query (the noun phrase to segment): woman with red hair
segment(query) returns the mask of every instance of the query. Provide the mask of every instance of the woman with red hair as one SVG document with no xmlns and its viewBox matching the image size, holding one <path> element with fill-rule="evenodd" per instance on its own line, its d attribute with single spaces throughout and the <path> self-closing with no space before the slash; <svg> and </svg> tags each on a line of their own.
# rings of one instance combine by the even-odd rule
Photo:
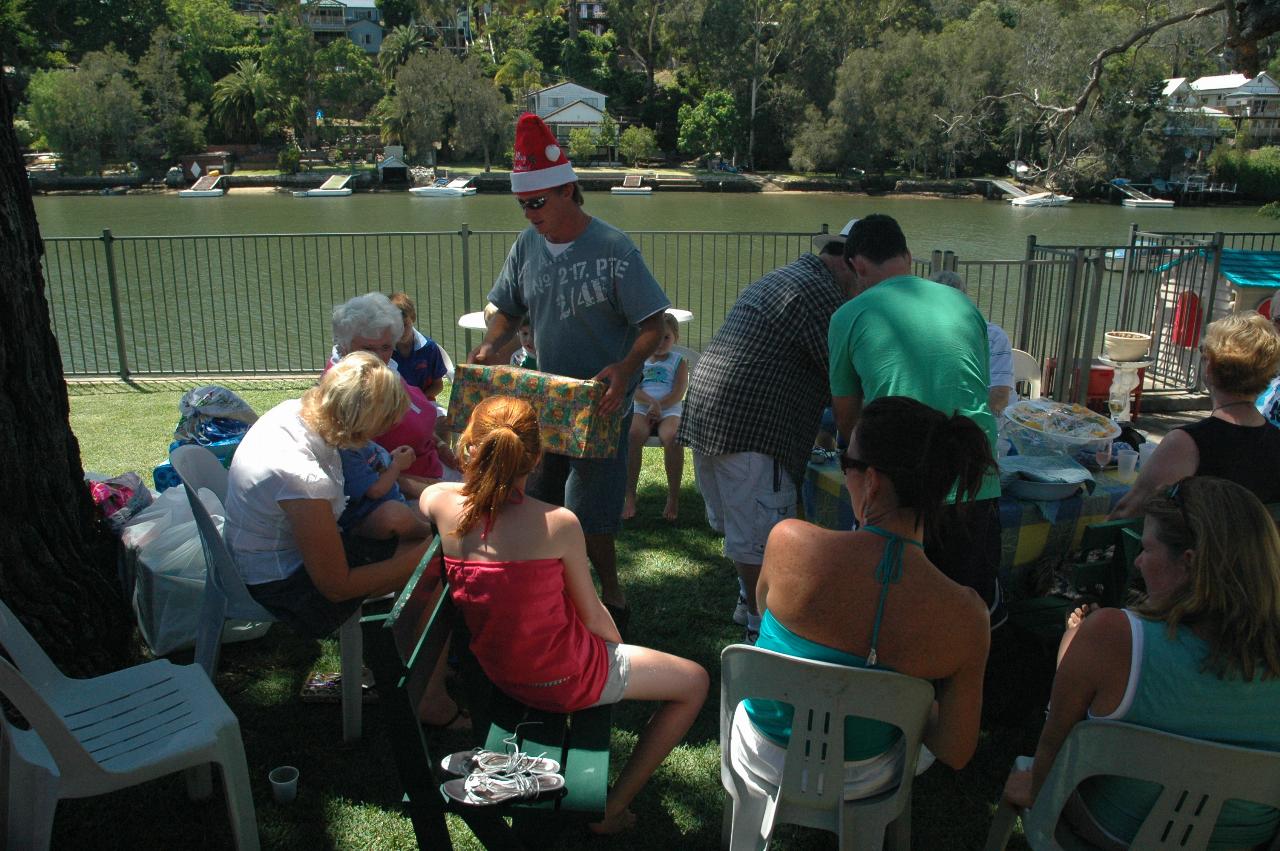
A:
<svg viewBox="0 0 1280 851">
<path fill-rule="evenodd" d="M 477 406 L 458 446 L 465 481 L 433 485 L 421 495 L 421 510 L 438 526 L 451 595 L 471 632 L 471 650 L 493 684 L 525 705 L 562 713 L 627 699 L 662 702 L 641 732 L 631 756 L 608 795 L 604 820 L 590 826 L 597 833 L 617 833 L 635 824 L 628 805 L 669 752 L 685 735 L 705 700 L 709 682 L 707 671 L 692 661 L 647 648 L 625 644 L 592 583 L 584 535 L 577 517 L 569 510 L 525 496 L 526 481 L 542 455 L 537 415 L 527 401 L 493 396 Z"/>
</svg>

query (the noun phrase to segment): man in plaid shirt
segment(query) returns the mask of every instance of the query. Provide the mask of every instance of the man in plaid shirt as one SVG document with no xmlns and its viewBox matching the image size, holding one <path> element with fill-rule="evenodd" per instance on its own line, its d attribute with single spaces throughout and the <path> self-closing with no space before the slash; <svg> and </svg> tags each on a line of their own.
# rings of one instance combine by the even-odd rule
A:
<svg viewBox="0 0 1280 851">
<path fill-rule="evenodd" d="M 844 239 L 853 224 L 852 220 L 840 234 L 814 237 L 814 251 L 762 277 L 744 290 L 692 370 L 677 440 L 692 449 L 695 475 L 706 505 L 708 523 L 725 536 L 724 555 L 734 562 L 742 584 L 734 621 L 747 627 L 747 640 L 753 642 L 761 622 L 754 595 L 769 531 L 778 521 L 795 515 L 797 493 L 829 395 L 827 329 L 832 314 L 851 296 L 854 276 L 843 258 Z"/>
</svg>

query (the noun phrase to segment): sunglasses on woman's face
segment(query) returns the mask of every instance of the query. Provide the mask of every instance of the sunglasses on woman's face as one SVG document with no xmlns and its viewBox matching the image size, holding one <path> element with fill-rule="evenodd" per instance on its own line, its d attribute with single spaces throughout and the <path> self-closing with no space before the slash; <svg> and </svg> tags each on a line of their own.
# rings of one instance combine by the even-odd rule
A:
<svg viewBox="0 0 1280 851">
<path fill-rule="evenodd" d="M 525 210 L 536 210 L 540 209 L 546 204 L 549 197 L 548 195 L 542 195 L 529 198 L 518 198 L 516 199 L 521 208 Z"/>
<path fill-rule="evenodd" d="M 860 472 L 865 472 L 871 465 L 860 459 L 850 457 L 846 454 L 841 454 L 839 460 L 842 473 L 847 473 L 851 468 Z"/>
</svg>

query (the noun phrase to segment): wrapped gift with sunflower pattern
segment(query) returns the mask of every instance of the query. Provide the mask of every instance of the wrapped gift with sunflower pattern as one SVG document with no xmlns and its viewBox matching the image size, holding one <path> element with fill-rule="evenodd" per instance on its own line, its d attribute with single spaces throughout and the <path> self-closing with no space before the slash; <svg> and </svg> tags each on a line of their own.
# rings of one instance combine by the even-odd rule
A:
<svg viewBox="0 0 1280 851">
<path fill-rule="evenodd" d="M 597 408 L 607 389 L 603 382 L 576 379 L 508 366 L 460 364 L 456 369 L 449 409 L 452 431 L 459 434 L 464 430 L 477 404 L 489 396 L 508 396 L 523 399 L 531 404 L 538 413 L 543 451 L 579 458 L 611 458 L 617 451 L 623 417 L 598 415 Z"/>
</svg>

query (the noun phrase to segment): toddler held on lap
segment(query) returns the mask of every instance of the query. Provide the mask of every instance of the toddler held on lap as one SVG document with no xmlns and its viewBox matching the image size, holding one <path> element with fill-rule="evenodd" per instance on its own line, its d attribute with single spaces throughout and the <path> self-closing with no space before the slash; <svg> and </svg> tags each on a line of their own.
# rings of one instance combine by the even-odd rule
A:
<svg viewBox="0 0 1280 851">
<path fill-rule="evenodd" d="M 423 538 L 431 535 L 431 526 L 416 509 L 405 501 L 397 483 L 398 477 L 414 463 L 416 456 L 411 446 L 403 445 L 390 452 L 373 441 L 360 448 L 340 450 L 344 479 L 344 490 L 348 503 L 338 522 L 344 533 L 353 533 L 362 537 L 380 540 L 395 538 Z"/>
</svg>

